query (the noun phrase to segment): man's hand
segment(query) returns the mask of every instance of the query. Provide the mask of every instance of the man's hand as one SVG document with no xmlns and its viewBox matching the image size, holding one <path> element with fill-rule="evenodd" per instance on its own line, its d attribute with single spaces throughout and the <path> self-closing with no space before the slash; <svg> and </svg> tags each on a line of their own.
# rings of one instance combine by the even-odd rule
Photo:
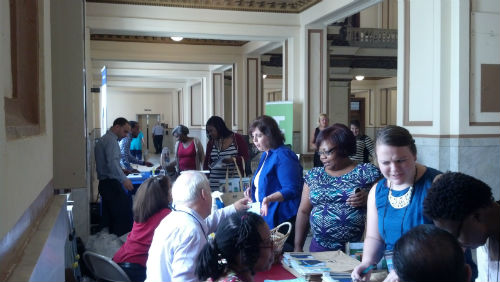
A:
<svg viewBox="0 0 500 282">
<path fill-rule="evenodd" d="M 136 169 L 132 169 L 131 172 L 132 173 L 140 173 L 140 171 Z"/>
<path fill-rule="evenodd" d="M 153 163 L 146 161 L 145 160 L 144 165 L 148 167 L 152 167 L 153 165 Z"/>
<path fill-rule="evenodd" d="M 128 175 L 132 173 L 130 170 L 126 169 L 122 169 L 122 170 L 126 176 L 127 175 Z"/>
<path fill-rule="evenodd" d="M 124 180 L 123 185 L 125 188 L 126 189 L 129 191 L 135 190 L 134 189 L 133 185 L 131 181 L 131 180 L 127 178 L 128 179 Z"/>
<path fill-rule="evenodd" d="M 249 204 L 248 206 L 249 200 L 249 199 L 245 197 L 246 198 L 241 199 L 237 201 L 233 204 L 234 206 L 237 211 L 244 211 L 249 209 Z"/>
<path fill-rule="evenodd" d="M 347 204 L 351 205 L 353 207 L 366 207 L 367 202 L 368 194 L 369 191 L 365 189 L 362 189 L 355 193 L 354 193 L 346 200 Z"/>
</svg>

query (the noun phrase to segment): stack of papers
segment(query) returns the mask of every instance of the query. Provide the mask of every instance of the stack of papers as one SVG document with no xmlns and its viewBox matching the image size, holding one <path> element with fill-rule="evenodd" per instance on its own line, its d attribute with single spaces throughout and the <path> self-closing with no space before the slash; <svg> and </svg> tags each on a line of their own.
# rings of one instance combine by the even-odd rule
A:
<svg viewBox="0 0 500 282">
<path fill-rule="evenodd" d="M 284 267 L 296 275 L 304 277 L 306 281 L 350 281 L 350 274 L 354 267 L 358 265 L 360 262 L 340 251 L 331 251 L 329 252 L 319 252 L 315 253 L 305 252 L 285 252 L 282 261 Z"/>
</svg>

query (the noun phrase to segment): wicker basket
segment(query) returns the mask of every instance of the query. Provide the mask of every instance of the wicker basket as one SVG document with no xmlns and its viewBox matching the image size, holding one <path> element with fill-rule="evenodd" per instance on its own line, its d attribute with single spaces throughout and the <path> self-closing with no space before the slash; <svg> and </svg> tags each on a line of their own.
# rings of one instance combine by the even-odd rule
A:
<svg viewBox="0 0 500 282">
<path fill-rule="evenodd" d="M 274 263 L 280 263 L 280 259 L 285 241 L 286 241 L 292 229 L 292 224 L 289 222 L 284 222 L 270 230 L 271 234 L 271 239 L 273 243 L 274 259 Z M 288 227 L 288 231 L 284 234 L 278 231 L 281 227 L 285 226 L 286 224 Z"/>
</svg>

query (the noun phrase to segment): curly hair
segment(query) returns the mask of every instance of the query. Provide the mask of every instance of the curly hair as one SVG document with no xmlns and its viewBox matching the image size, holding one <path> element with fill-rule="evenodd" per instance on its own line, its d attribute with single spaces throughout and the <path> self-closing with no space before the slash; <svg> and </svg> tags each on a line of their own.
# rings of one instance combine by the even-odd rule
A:
<svg viewBox="0 0 500 282">
<path fill-rule="evenodd" d="M 424 214 L 431 219 L 441 219 L 457 221 L 461 221 L 478 209 L 489 205 L 493 200 L 491 189 L 487 184 L 471 176 L 458 172 L 448 172 L 441 175 L 432 185 L 428 192 L 423 204 Z"/>
<path fill-rule="evenodd" d="M 260 245 L 263 241 L 258 229 L 266 221 L 260 216 L 251 212 L 244 211 L 238 212 L 223 220 L 219 225 L 215 233 L 215 237 L 205 245 L 197 258 L 195 272 L 200 281 L 205 281 L 210 277 L 214 282 L 224 275 L 228 270 L 228 266 L 235 265 L 237 256 L 241 259 L 239 265 L 248 266 L 253 276 L 254 273 L 253 268 L 260 256 Z"/>
<path fill-rule="evenodd" d="M 337 123 L 331 126 L 326 128 L 320 132 L 316 138 L 316 146 L 318 149 L 323 141 L 329 141 L 333 145 L 337 145 L 336 152 L 337 156 L 345 158 L 356 153 L 356 139 L 352 131 L 343 124 Z"/>
</svg>

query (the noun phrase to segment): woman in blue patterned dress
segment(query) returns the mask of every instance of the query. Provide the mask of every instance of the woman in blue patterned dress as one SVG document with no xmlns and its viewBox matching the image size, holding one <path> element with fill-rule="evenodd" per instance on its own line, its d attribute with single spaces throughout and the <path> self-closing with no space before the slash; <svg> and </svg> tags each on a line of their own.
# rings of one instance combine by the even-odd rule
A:
<svg viewBox="0 0 500 282">
<path fill-rule="evenodd" d="M 366 200 L 369 189 L 381 176 L 380 172 L 373 164 L 367 163 L 358 164 L 349 158 L 356 150 L 356 140 L 349 128 L 342 124 L 335 124 L 321 131 L 317 138 L 316 142 L 320 158 L 325 166 L 312 168 L 306 176 L 300 206 L 297 214 L 294 250 L 302 252 L 309 222 L 313 235 L 309 251 L 321 251 L 344 250 L 347 242 L 360 241 L 364 231 L 366 212 Z"/>
</svg>

